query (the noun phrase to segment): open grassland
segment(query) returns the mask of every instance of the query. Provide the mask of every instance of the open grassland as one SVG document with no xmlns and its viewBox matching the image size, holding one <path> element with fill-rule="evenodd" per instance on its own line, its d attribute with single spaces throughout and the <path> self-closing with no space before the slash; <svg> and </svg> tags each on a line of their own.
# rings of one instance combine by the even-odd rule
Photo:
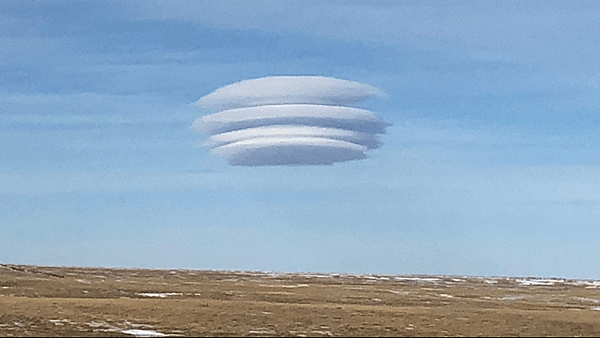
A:
<svg viewBox="0 0 600 338">
<path fill-rule="evenodd" d="M 461 335 L 512 336 L 600 336 L 600 281 L 581 280 L 490 277 L 364 275 L 178 270 L 119 269 L 30 266 L 2 264 L 0 268 L 0 336 L 218 336 L 457 336 Z"/>
</svg>

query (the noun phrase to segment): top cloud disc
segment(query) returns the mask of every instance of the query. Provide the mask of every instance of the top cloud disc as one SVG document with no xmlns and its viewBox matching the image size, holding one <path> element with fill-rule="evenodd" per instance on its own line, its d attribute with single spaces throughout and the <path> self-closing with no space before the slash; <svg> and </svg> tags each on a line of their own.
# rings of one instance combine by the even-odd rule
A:
<svg viewBox="0 0 600 338">
<path fill-rule="evenodd" d="M 348 105 L 368 99 L 383 94 L 376 88 L 366 84 L 333 78 L 317 76 L 276 76 L 242 81 L 220 88 L 198 100 L 195 104 L 214 111 L 255 106 L 277 104 L 311 104 L 334 105 Z"/>
</svg>

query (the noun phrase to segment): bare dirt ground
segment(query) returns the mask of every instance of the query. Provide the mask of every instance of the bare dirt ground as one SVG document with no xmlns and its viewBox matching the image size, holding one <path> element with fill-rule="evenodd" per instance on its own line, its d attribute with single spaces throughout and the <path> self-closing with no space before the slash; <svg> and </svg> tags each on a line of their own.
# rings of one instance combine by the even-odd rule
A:
<svg viewBox="0 0 600 338">
<path fill-rule="evenodd" d="M 116 269 L 31 266 L 1 264 L 0 269 L 0 336 L 226 336 L 478 336 L 600 336 L 600 281 L 553 279 L 487 277 L 354 275 L 177 270 Z"/>
</svg>

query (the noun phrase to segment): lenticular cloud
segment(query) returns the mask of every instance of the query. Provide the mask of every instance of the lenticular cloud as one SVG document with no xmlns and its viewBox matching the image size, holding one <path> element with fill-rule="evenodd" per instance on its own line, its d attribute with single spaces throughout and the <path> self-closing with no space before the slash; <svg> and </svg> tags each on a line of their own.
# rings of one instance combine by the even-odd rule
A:
<svg viewBox="0 0 600 338">
<path fill-rule="evenodd" d="M 279 104 L 311 104 L 338 105 L 342 106 L 362 101 L 380 94 L 378 88 L 365 84 L 332 78 L 315 76 L 278 76 L 276 77 L 267 77 L 243 81 L 222 87 L 198 100 L 196 105 L 213 110 L 221 110 L 246 107 Z"/>
<path fill-rule="evenodd" d="M 378 118 L 370 111 L 348 106 L 381 94 L 377 89 L 369 85 L 334 78 L 311 76 L 279 76 L 243 81 L 220 88 L 198 100 L 195 105 L 219 112 L 196 119 L 191 128 L 196 132 L 210 135 L 205 145 L 211 148 L 213 154 L 226 157 L 231 165 L 248 166 L 283 165 L 322 165 L 366 158 L 365 151 L 377 148 L 381 145 L 379 135 L 385 132 L 387 124 Z"/>
</svg>

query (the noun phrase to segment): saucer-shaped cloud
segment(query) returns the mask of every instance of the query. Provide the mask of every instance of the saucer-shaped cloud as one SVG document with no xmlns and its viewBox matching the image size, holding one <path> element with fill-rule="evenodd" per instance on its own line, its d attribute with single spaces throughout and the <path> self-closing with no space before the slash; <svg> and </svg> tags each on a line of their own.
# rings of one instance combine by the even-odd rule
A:
<svg viewBox="0 0 600 338">
<path fill-rule="evenodd" d="M 367 110 L 349 107 L 300 104 L 289 105 L 272 105 L 233 109 L 220 112 L 197 119 L 192 126 L 193 131 L 212 134 L 262 126 L 291 124 L 337 128 L 372 133 L 381 133 L 385 131 L 386 123 L 380 120 L 371 112 Z"/>
<path fill-rule="evenodd" d="M 198 100 L 195 105 L 216 111 L 227 109 L 277 104 L 312 104 L 335 105 L 347 105 L 362 101 L 381 94 L 377 88 L 366 84 L 333 78 L 314 76 L 276 76 L 242 81 L 220 88 Z"/>
<path fill-rule="evenodd" d="M 213 154 L 226 157 L 231 165 L 253 166 L 276 165 L 330 165 L 334 163 L 367 158 L 365 151 L 380 147 L 379 134 L 383 134 L 388 124 L 379 119 L 371 111 L 345 106 L 351 103 L 361 101 L 378 94 L 378 90 L 371 86 L 355 82 L 323 77 L 270 77 L 244 81 L 221 88 L 199 100 L 197 104 L 210 109 L 224 110 L 198 119 L 191 125 L 194 131 L 211 135 L 205 144 L 212 149 Z"/>
<path fill-rule="evenodd" d="M 212 149 L 213 154 L 227 157 L 231 165 L 255 166 L 276 165 L 330 165 L 334 163 L 367 158 L 364 152 L 368 148 L 353 143 L 325 138 L 311 137 L 262 137 L 244 140 Z"/>
<path fill-rule="evenodd" d="M 364 146 L 371 150 L 380 146 L 379 138 L 377 134 L 366 133 L 347 130 L 342 129 L 295 125 L 275 125 L 269 126 L 245 129 L 222 133 L 211 136 L 205 144 L 212 148 L 219 147 L 228 144 L 250 139 L 264 137 L 318 137 L 344 141 Z"/>
</svg>

